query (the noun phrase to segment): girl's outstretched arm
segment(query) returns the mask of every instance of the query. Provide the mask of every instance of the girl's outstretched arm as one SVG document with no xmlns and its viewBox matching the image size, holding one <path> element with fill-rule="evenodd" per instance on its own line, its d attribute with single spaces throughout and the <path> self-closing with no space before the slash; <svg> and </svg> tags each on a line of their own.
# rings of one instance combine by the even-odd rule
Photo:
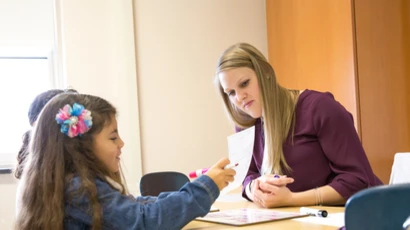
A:
<svg viewBox="0 0 410 230">
<path fill-rule="evenodd" d="M 211 206 L 219 195 L 219 190 L 217 186 L 210 177 L 203 175 L 194 181 L 185 185 L 177 192 L 170 192 L 160 194 L 155 202 L 141 203 L 134 199 L 122 194 L 103 181 L 99 180 L 96 181 L 98 197 L 103 211 L 103 229 L 180 229 L 191 221 L 197 217 L 206 215 L 209 211 Z M 84 197 L 75 197 L 70 201 L 66 201 L 65 210 L 66 215 L 65 220 L 65 226 L 69 227 L 70 224 L 76 224 L 80 223 L 91 226 L 92 218 L 89 211 L 90 207 L 89 198 Z M 80 178 L 74 178 L 73 184 L 67 192 L 75 191 L 79 186 Z"/>
</svg>

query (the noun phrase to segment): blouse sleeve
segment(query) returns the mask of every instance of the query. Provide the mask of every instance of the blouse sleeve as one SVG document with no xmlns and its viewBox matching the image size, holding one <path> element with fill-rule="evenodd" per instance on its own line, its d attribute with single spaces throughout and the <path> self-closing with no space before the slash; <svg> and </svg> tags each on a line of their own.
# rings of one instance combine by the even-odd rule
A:
<svg viewBox="0 0 410 230">
<path fill-rule="evenodd" d="M 253 180 L 261 176 L 260 175 L 260 174 L 255 163 L 254 156 L 252 156 L 252 158 L 249 169 L 245 178 L 242 184 L 242 196 L 250 201 L 252 200 L 247 196 L 246 191 L 246 186 Z"/>
<path fill-rule="evenodd" d="M 318 135 L 319 142 L 326 156 L 330 162 L 330 168 L 337 176 L 328 184 L 333 188 L 343 197 L 347 200 L 353 194 L 372 185 L 375 177 L 373 173 L 370 165 L 355 128 L 352 115 L 339 103 L 334 100 L 332 94 L 328 93 L 320 97 L 312 104 L 313 108 L 313 124 Z"/>
</svg>

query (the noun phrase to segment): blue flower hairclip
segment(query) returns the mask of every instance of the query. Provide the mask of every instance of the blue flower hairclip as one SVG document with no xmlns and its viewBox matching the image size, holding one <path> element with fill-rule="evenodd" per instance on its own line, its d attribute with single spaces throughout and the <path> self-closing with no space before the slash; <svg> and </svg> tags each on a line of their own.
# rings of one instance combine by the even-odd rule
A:
<svg viewBox="0 0 410 230">
<path fill-rule="evenodd" d="M 92 118 L 90 110 L 84 109 L 83 105 L 76 103 L 74 103 L 72 107 L 68 104 L 59 110 L 59 113 L 57 113 L 56 118 L 57 123 L 61 125 L 60 131 L 71 138 L 78 136 L 80 136 L 88 131 L 92 126 Z"/>
</svg>

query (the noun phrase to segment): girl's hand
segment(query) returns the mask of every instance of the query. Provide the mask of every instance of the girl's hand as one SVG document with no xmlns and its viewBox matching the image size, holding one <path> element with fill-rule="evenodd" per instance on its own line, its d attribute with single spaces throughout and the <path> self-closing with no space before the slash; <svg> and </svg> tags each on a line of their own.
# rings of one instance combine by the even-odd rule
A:
<svg viewBox="0 0 410 230">
<path fill-rule="evenodd" d="M 215 183 L 218 187 L 220 191 L 227 186 L 228 186 L 229 182 L 233 182 L 234 180 L 234 176 L 236 175 L 236 171 L 233 169 L 224 169 L 224 167 L 230 163 L 229 159 L 227 158 L 223 158 L 220 160 L 205 173 L 205 175 L 209 176 Z"/>
</svg>

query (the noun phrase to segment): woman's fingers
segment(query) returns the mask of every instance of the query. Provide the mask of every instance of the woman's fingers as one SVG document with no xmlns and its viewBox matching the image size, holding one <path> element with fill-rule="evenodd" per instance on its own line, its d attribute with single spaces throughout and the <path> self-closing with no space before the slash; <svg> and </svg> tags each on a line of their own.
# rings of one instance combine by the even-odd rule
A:
<svg viewBox="0 0 410 230">
<path fill-rule="evenodd" d="M 273 193 L 273 194 L 277 193 L 278 187 L 278 186 L 270 184 L 271 183 L 260 183 L 260 185 L 259 186 L 262 191 L 266 193 Z"/>
<path fill-rule="evenodd" d="M 266 175 L 265 177 L 261 178 L 261 182 L 268 183 L 277 186 L 284 186 L 286 185 L 294 182 L 294 179 L 289 177 L 284 176 L 280 177 L 276 177 L 273 175 Z"/>
</svg>

